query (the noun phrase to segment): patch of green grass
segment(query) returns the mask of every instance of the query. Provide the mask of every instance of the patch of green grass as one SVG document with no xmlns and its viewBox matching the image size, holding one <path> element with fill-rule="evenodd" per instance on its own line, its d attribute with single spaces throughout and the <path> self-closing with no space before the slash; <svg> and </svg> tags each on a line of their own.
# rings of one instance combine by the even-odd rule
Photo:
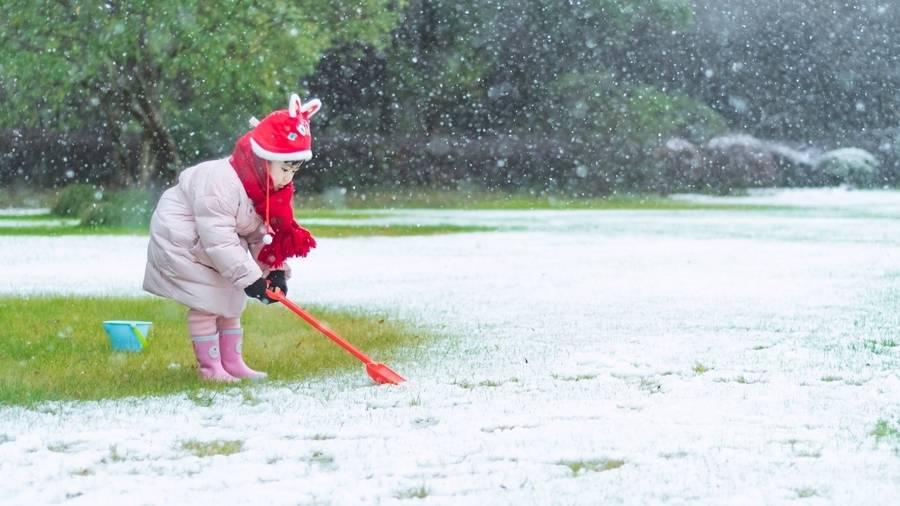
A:
<svg viewBox="0 0 900 506">
<path fill-rule="evenodd" d="M 401 225 L 393 224 L 391 225 L 311 225 L 307 227 L 316 237 L 349 237 L 372 236 L 397 236 L 430 235 L 456 233 L 487 232 L 496 230 L 492 227 L 480 226 L 458 225 L 443 224 L 437 225 Z"/>
<path fill-rule="evenodd" d="M 709 371 L 710 369 L 706 366 L 700 362 L 696 362 L 692 369 L 694 373 L 699 375 Z"/>
<path fill-rule="evenodd" d="M 62 442 L 60 443 L 52 443 L 46 448 L 50 451 L 56 453 L 68 453 L 75 445 L 75 443 L 69 442 Z"/>
<path fill-rule="evenodd" d="M 215 401 L 216 395 L 216 391 L 209 391 L 202 390 L 198 391 L 189 391 L 186 396 L 191 401 L 197 406 L 202 407 L 209 407 L 213 405 Z"/>
<path fill-rule="evenodd" d="M 876 423 L 875 427 L 871 433 L 878 440 L 887 438 L 890 439 L 896 439 L 900 440 L 900 430 L 889 422 L 885 420 L 880 420 Z"/>
<path fill-rule="evenodd" d="M 437 425 L 440 423 L 439 420 L 433 417 L 421 417 L 413 420 L 411 424 L 415 427 L 429 427 Z"/>
<path fill-rule="evenodd" d="M 340 207 L 348 209 L 389 209 L 394 208 L 411 209 L 416 208 L 439 209 L 490 209 L 494 210 L 515 209 L 610 209 L 635 210 L 639 209 L 658 210 L 732 210 L 736 209 L 757 210 L 782 208 L 777 206 L 715 203 L 699 203 L 677 200 L 653 194 L 618 194 L 605 197 L 578 197 L 557 193 L 533 193 L 525 192 L 511 193 L 478 189 L 468 190 L 435 190 L 423 188 L 375 188 L 356 193 L 347 193 L 340 200 Z M 322 195 L 300 196 L 304 206 L 326 209 L 335 207 L 334 203 Z"/>
<path fill-rule="evenodd" d="M 50 214 L 46 214 L 14 215 L 8 215 L 0 214 L 0 223 L 4 220 L 17 221 L 36 221 L 57 220 L 66 219 L 63 217 L 57 216 Z"/>
<path fill-rule="evenodd" d="M 0 298 L 0 386 L 0 403 L 26 405 L 53 400 L 86 400 L 185 393 L 196 405 L 211 406 L 219 393 L 236 386 L 199 381 L 185 322 L 186 308 L 172 301 L 155 298 L 53 297 L 13 298 Z M 246 361 L 253 367 L 267 372 L 272 381 L 302 380 L 354 369 L 365 375 L 360 363 L 281 305 L 266 306 L 251 301 L 242 317 L 246 338 L 243 349 Z M 390 363 L 399 348 L 419 344 L 426 336 L 407 327 L 392 323 L 383 316 L 308 307 L 312 314 L 378 361 Z M 131 319 L 152 321 L 148 348 L 138 353 L 113 352 L 102 328 L 102 320 Z M 255 402 L 251 396 L 244 399 L 248 402 Z"/>
<path fill-rule="evenodd" d="M 512 425 L 498 425 L 500 426 L 486 427 L 481 428 L 481 431 L 486 433 L 503 432 L 513 430 L 519 427 Z"/>
<path fill-rule="evenodd" d="M 306 220 L 314 219 L 317 220 L 323 219 L 346 220 L 357 220 L 379 218 L 385 217 L 383 213 L 375 213 L 368 209 L 339 209 L 311 208 L 305 207 L 302 203 L 295 206 L 295 215 L 298 222 L 302 224 Z"/>
<path fill-rule="evenodd" d="M 244 404 L 250 406 L 255 406 L 261 404 L 263 401 L 257 397 L 251 392 L 245 390 L 242 394 Z"/>
<path fill-rule="evenodd" d="M 518 378 L 511 378 L 504 381 L 490 380 L 492 379 L 483 380 L 477 383 L 468 382 L 463 380 L 454 382 L 454 384 L 462 388 L 467 389 L 473 389 L 479 387 L 495 388 L 500 386 L 508 382 L 514 383 L 518 383 Z"/>
<path fill-rule="evenodd" d="M 892 339 L 887 338 L 883 339 L 866 339 L 861 342 L 853 343 L 849 347 L 855 351 L 867 351 L 874 354 L 882 354 L 889 353 L 893 347 L 897 347 L 897 342 Z"/>
<path fill-rule="evenodd" d="M 598 376 L 594 374 L 578 374 L 570 376 L 554 374 L 553 373 L 552 377 L 557 380 L 575 382 L 593 380 Z"/>
<path fill-rule="evenodd" d="M 326 219 L 345 220 L 346 224 L 311 224 L 308 228 L 319 237 L 400 236 L 492 231 L 492 227 L 441 224 L 437 225 L 376 225 L 352 222 L 386 215 L 372 210 L 409 209 L 531 210 L 707 210 L 730 210 L 735 211 L 758 210 L 781 210 L 779 206 L 757 205 L 696 203 L 653 195 L 631 195 L 623 194 L 606 197 L 576 198 L 563 195 L 518 193 L 514 194 L 484 191 L 444 191 L 413 189 L 374 190 L 354 195 L 350 194 L 343 198 L 340 208 L 334 208 L 328 199 L 318 195 L 298 195 L 296 199 L 297 219 L 302 224 L 307 220 Z M 149 232 L 140 220 L 126 221 L 133 226 L 119 226 L 111 220 L 94 220 L 104 226 L 67 225 L 55 226 L 41 224 L 40 220 L 65 218 L 57 215 L 41 215 L 27 220 L 35 220 L 35 225 L 24 227 L 0 227 L 0 235 L 52 236 L 73 235 L 145 235 Z"/>
<path fill-rule="evenodd" d="M 78 225 L 64 225 L 58 226 L 36 225 L 32 226 L 0 227 L 0 236 L 52 236 L 50 237 L 77 235 L 147 235 L 149 230 L 145 227 L 85 227 Z"/>
<path fill-rule="evenodd" d="M 595 460 L 565 461 L 558 462 L 559 465 L 563 465 L 569 468 L 574 476 L 588 472 L 600 472 L 607 471 L 619 468 L 625 464 L 625 460 L 615 459 L 599 459 Z"/>
<path fill-rule="evenodd" d="M 309 456 L 309 461 L 318 464 L 327 466 L 333 464 L 334 458 L 331 456 L 320 451 L 315 451 Z"/>
<path fill-rule="evenodd" d="M 225 456 L 237 453 L 243 450 L 244 441 L 236 440 L 218 440 L 209 442 L 205 442 L 194 440 L 189 440 L 181 442 L 181 448 L 198 457 L 208 457 L 217 455 L 221 455 Z"/>
<path fill-rule="evenodd" d="M 661 391 L 661 383 L 654 377 L 643 377 L 640 379 L 639 388 L 642 390 L 652 393 L 656 393 Z"/>
<path fill-rule="evenodd" d="M 423 485 L 423 486 L 406 489 L 398 492 L 393 495 L 397 499 L 421 499 L 425 498 L 429 495 L 430 491 Z"/>
<path fill-rule="evenodd" d="M 805 487 L 806 488 L 797 489 L 796 491 L 798 498 L 807 498 L 812 497 L 817 495 L 817 491 L 813 488 Z"/>
<path fill-rule="evenodd" d="M 111 445 L 109 448 L 110 453 L 109 456 L 105 457 L 101 460 L 101 463 L 116 463 L 125 461 L 126 459 L 123 455 L 119 453 L 117 445 Z"/>
<path fill-rule="evenodd" d="M 744 385 L 762 383 L 765 381 L 761 378 L 749 378 L 743 375 L 738 375 L 737 377 L 729 378 L 717 378 L 712 381 L 720 383 L 727 383 L 732 382 Z"/>
</svg>

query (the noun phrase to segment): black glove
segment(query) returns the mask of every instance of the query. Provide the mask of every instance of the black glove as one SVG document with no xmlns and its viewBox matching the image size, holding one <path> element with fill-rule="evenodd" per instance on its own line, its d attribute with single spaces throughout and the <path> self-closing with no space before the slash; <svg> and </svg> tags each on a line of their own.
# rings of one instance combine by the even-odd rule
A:
<svg viewBox="0 0 900 506">
<path fill-rule="evenodd" d="M 269 273 L 266 279 L 270 282 L 270 287 L 274 292 L 276 288 L 281 291 L 282 295 L 286 295 L 288 291 L 286 282 L 285 271 L 283 270 L 274 270 Z"/>
<path fill-rule="evenodd" d="M 265 292 L 267 287 L 267 284 L 265 279 L 261 277 L 253 283 L 244 289 L 245 293 L 250 297 L 255 298 L 261 301 L 265 304 L 269 304 L 275 301 L 266 296 Z"/>
</svg>

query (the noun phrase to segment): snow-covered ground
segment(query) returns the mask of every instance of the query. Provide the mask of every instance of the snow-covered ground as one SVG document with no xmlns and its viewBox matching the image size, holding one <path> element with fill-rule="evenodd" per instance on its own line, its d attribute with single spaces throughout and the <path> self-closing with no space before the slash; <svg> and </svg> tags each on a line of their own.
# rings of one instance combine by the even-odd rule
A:
<svg viewBox="0 0 900 506">
<path fill-rule="evenodd" d="M 30 209 L 16 208 L 0 208 L 0 224 L 0 228 L 31 227 L 58 227 L 65 226 L 76 225 L 81 221 L 78 219 L 65 218 L 61 219 L 57 218 L 37 219 L 33 218 L 38 216 L 47 215 L 52 211 L 48 208 L 34 208 Z"/>
<path fill-rule="evenodd" d="M 900 196 L 896 190 L 870 190 L 860 191 L 845 187 L 807 189 L 803 188 L 789 189 L 749 189 L 746 196 L 736 197 L 719 197 L 695 194 L 685 194 L 673 195 L 675 199 L 696 202 L 798 206 L 813 206 L 831 208 L 858 208 L 883 211 L 888 210 L 900 212 Z"/>
<path fill-rule="evenodd" d="M 36 216 L 48 214 L 51 212 L 51 208 L 0 208 L 0 216 Z"/>
<path fill-rule="evenodd" d="M 295 263 L 290 295 L 299 302 L 363 308 L 430 328 L 443 338 L 401 353 L 388 364 L 411 380 L 403 387 L 373 386 L 364 372 L 294 384 L 270 384 L 215 397 L 210 404 L 178 396 L 147 400 L 47 404 L 34 409 L 0 406 L 0 504 L 136 504 L 386 504 L 419 501 L 436 504 L 792 504 L 900 504 L 900 316 L 900 193 L 854 191 L 853 204 L 824 196 L 833 190 L 809 190 L 801 197 L 770 196 L 797 205 L 847 209 L 846 214 L 769 211 L 589 211 L 401 212 L 397 220 L 505 226 L 504 232 L 397 238 L 324 239 L 308 259 Z M 145 237 L 0 237 L 0 294 L 67 293 L 140 295 Z M 243 451 L 227 456 L 195 457 L 180 446 L 190 440 L 243 442 Z M 873 435 L 880 421 L 888 436 Z M 876 216 L 859 217 L 860 206 Z"/>
</svg>

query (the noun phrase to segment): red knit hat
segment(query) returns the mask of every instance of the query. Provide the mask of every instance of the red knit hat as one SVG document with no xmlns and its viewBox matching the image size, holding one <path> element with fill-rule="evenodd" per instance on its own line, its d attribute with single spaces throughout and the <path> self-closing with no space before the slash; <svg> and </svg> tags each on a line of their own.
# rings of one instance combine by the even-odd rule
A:
<svg viewBox="0 0 900 506">
<path fill-rule="evenodd" d="M 260 121 L 252 118 L 251 123 L 255 127 L 250 133 L 250 143 L 254 154 L 263 159 L 273 161 L 308 161 L 312 158 L 311 144 L 312 140 L 309 119 L 321 108 L 321 102 L 317 99 L 310 100 L 306 104 L 302 104 L 298 94 L 292 94 L 289 101 L 289 108 L 273 112 Z"/>
<path fill-rule="evenodd" d="M 289 103 L 289 109 L 275 111 L 261 121 L 253 117 L 250 122 L 255 128 L 237 140 L 230 162 L 253 204 L 255 210 L 265 221 L 265 234 L 262 239 L 264 245 L 256 258 L 276 269 L 282 268 L 286 258 L 297 256 L 304 257 L 317 244 L 310 232 L 295 222 L 292 204 L 294 188 L 292 181 L 276 191 L 270 176 L 268 161 L 291 161 L 308 160 L 312 157 L 309 118 L 321 108 L 321 101 L 313 99 L 304 105 L 296 94 L 292 94 Z"/>
</svg>

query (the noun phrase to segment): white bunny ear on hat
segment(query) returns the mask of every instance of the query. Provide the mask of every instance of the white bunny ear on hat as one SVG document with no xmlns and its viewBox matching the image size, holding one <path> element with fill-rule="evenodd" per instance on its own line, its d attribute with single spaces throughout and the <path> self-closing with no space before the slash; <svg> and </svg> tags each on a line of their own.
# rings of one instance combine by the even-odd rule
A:
<svg viewBox="0 0 900 506">
<path fill-rule="evenodd" d="M 293 118 L 298 116 L 298 114 L 303 114 L 308 119 L 318 111 L 321 107 L 321 102 L 317 99 L 312 99 L 304 105 L 296 93 L 290 95 L 288 113 L 289 111 L 289 116 Z"/>
<path fill-rule="evenodd" d="M 298 113 L 302 111 L 301 104 L 301 100 L 297 94 L 293 93 L 290 97 L 289 102 L 289 106 L 288 110 L 289 112 L 289 116 L 293 118 L 297 117 Z"/>
<path fill-rule="evenodd" d="M 321 101 L 318 99 L 313 99 L 304 104 L 301 106 L 300 111 L 308 118 L 312 116 L 318 112 L 321 107 Z"/>
</svg>

